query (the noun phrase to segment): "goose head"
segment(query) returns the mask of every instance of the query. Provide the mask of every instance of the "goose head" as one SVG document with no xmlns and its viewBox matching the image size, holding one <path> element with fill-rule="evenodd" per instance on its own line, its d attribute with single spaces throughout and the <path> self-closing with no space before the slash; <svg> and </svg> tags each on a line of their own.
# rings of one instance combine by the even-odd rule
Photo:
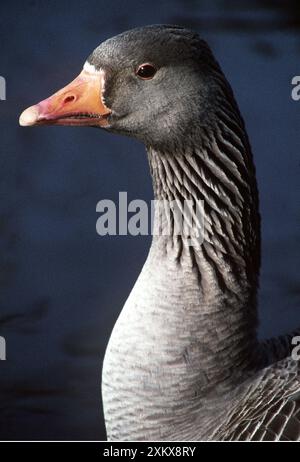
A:
<svg viewBox="0 0 300 462">
<path fill-rule="evenodd" d="M 71 83 L 48 98 L 25 110 L 20 117 L 20 126 L 51 125 L 91 126 L 138 139 L 145 144 L 148 152 L 155 194 L 159 198 L 162 192 L 169 197 L 178 196 L 178 191 L 167 191 L 177 178 L 182 184 L 177 189 L 184 191 L 192 174 L 194 178 L 185 195 L 205 200 L 212 213 L 225 217 L 239 229 L 234 231 L 234 241 L 239 240 L 243 259 L 250 260 L 245 266 L 254 266 L 255 282 L 260 264 L 258 197 L 252 155 L 244 124 L 230 86 L 207 44 L 194 32 L 178 26 L 164 25 L 151 25 L 128 31 L 107 40 L 98 46 L 87 59 L 80 74 Z M 214 226 L 220 231 L 219 217 L 214 219 Z M 232 243 L 231 230 L 225 237 Z M 172 180 L 162 185 L 171 174 Z"/>
<path fill-rule="evenodd" d="M 211 113 L 212 102 L 216 101 L 218 90 L 218 83 L 215 76 L 218 67 L 206 43 L 193 32 L 180 27 L 159 25 L 139 28 L 123 33 L 104 42 L 94 50 L 87 60 L 80 75 L 68 85 L 50 97 L 25 110 L 20 117 L 20 126 L 43 125 L 59 125 L 92 126 L 137 138 L 147 145 L 170 148 L 192 131 L 194 125 L 205 124 Z"/>
</svg>

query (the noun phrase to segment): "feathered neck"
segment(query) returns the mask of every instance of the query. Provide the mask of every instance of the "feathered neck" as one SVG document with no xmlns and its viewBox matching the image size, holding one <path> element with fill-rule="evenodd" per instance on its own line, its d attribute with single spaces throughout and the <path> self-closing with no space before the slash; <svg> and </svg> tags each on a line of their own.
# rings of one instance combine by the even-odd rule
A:
<svg viewBox="0 0 300 462">
<path fill-rule="evenodd" d="M 202 200 L 204 216 L 203 242 L 199 245 L 194 240 L 194 245 L 189 241 L 188 245 L 185 237 L 174 231 L 176 218 L 173 212 L 174 207 L 168 208 L 166 213 L 171 214 L 171 218 L 166 216 L 164 221 L 171 225 L 169 236 L 154 235 L 151 253 L 175 260 L 178 268 L 190 265 L 197 274 L 199 293 L 199 311 L 203 309 L 227 340 L 234 367 L 235 353 L 248 368 L 252 361 L 256 343 L 257 309 L 256 305 L 260 260 L 260 223 L 257 187 L 251 150 L 245 130 L 243 121 L 233 99 L 231 104 L 224 104 L 215 114 L 214 120 L 209 122 L 209 128 L 198 126 L 188 139 L 178 143 L 176 149 L 167 153 L 148 147 L 148 155 L 155 197 L 158 203 L 178 203 L 180 211 L 184 209 L 184 202 L 188 201 L 195 204 Z M 160 206 L 156 214 L 156 222 L 154 228 L 159 228 L 164 219 L 165 206 Z"/>
</svg>

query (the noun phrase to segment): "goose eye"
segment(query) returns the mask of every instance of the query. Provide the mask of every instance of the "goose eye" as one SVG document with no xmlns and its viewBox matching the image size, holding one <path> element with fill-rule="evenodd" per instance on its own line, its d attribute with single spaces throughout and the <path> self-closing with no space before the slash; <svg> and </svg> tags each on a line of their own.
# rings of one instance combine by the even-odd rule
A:
<svg viewBox="0 0 300 462">
<path fill-rule="evenodd" d="M 139 66 L 136 72 L 136 76 L 137 75 L 142 79 L 152 79 L 156 72 L 156 68 L 153 65 L 146 63 Z"/>
</svg>

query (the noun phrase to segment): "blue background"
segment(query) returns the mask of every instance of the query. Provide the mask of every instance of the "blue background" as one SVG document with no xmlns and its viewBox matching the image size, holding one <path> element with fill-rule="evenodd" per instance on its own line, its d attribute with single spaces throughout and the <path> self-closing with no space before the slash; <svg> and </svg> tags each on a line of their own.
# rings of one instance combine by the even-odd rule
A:
<svg viewBox="0 0 300 462">
<path fill-rule="evenodd" d="M 152 200 L 152 190 L 144 147 L 135 141 L 88 128 L 42 127 L 34 130 L 18 127 L 18 116 L 24 108 L 45 98 L 74 78 L 91 51 L 106 38 L 139 25 L 155 23 L 175 23 L 194 28 L 208 41 L 232 85 L 247 125 L 256 164 L 263 222 L 263 259 L 259 305 L 261 337 L 280 334 L 300 325 L 299 232 L 299 177 L 300 171 L 299 140 L 300 103 L 291 99 L 291 78 L 299 74 L 300 34 L 300 8 L 295 1 L 200 1 L 195 0 L 131 1 L 6 1 L 0 4 L 0 74 L 7 80 L 7 101 L 0 101 L 0 333 L 7 341 L 7 361 L 0 361 L 0 439 L 105 439 L 100 393 L 101 366 L 106 344 L 117 316 L 144 262 L 150 243 L 150 237 L 99 237 L 96 233 L 96 203 L 102 199 L 117 200 L 119 191 L 128 191 L 129 200 L 137 198 Z"/>
</svg>

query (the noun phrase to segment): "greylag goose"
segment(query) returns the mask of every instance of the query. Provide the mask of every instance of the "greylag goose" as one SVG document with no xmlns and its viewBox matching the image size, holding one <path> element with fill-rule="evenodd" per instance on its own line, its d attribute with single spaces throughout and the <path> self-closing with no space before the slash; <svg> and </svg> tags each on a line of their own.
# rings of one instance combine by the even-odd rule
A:
<svg viewBox="0 0 300 462">
<path fill-rule="evenodd" d="M 257 295 L 260 261 L 260 221 L 256 180 L 251 150 L 244 124 L 230 86 L 208 46 L 196 33 L 181 27 L 166 25 L 155 25 L 135 29 L 121 34 L 104 42 L 90 55 L 78 77 L 70 84 L 49 98 L 25 110 L 20 117 L 21 126 L 44 125 L 67 125 L 92 126 L 140 139 L 146 146 L 156 199 L 176 203 L 204 201 L 204 239 L 201 245 L 190 245 L 185 236 L 175 233 L 175 216 L 171 217 L 170 234 L 155 233 L 146 262 L 114 327 L 106 352 L 103 366 L 102 391 L 108 440 L 300 440 L 300 377 L 299 362 L 291 355 L 293 334 L 263 342 L 257 339 Z"/>
</svg>

